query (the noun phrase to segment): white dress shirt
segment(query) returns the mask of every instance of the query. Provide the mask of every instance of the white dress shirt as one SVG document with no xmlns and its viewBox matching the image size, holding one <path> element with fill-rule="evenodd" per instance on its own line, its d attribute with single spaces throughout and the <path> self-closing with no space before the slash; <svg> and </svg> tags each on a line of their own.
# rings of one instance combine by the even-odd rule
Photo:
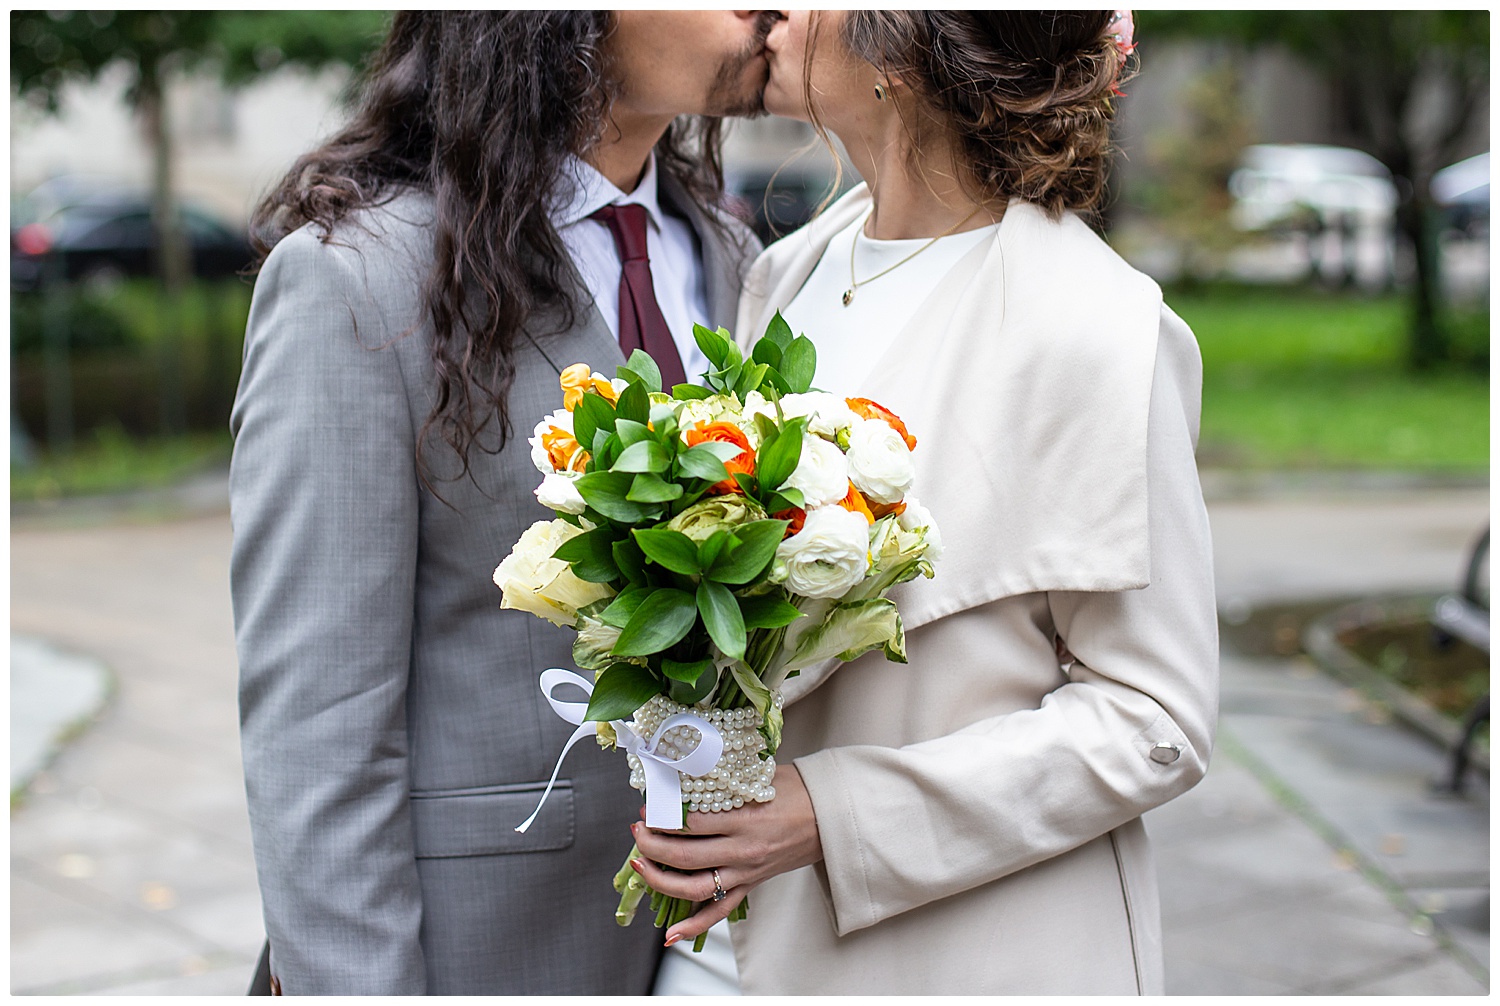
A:
<svg viewBox="0 0 1500 1006">
<path fill-rule="evenodd" d="M 619 338 L 619 286 L 622 266 L 611 232 L 606 224 L 589 216 L 608 204 L 638 203 L 647 210 L 647 250 L 656 298 L 676 344 L 689 382 L 696 382 L 710 365 L 697 346 L 692 333 L 694 323 L 709 325 L 705 280 L 698 240 L 688 222 L 664 212 L 658 200 L 657 171 L 653 154 L 648 158 L 643 176 L 632 193 L 624 193 L 593 167 L 575 156 L 564 170 L 571 171 L 575 183 L 551 218 L 593 301 L 615 337 Z"/>
</svg>

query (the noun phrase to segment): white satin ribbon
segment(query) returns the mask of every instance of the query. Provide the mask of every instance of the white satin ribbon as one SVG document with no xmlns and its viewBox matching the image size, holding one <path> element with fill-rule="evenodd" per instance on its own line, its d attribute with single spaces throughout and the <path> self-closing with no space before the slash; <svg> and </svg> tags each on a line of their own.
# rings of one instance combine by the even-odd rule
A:
<svg viewBox="0 0 1500 1006">
<path fill-rule="evenodd" d="M 620 745 L 640 759 L 646 782 L 646 823 L 649 828 L 680 831 L 683 825 L 681 775 L 700 776 L 712 771 L 723 750 L 723 737 L 713 725 L 695 714 L 679 712 L 664 721 L 648 742 L 635 733 L 629 724 L 620 720 L 611 721 Z M 515 831 L 524 834 L 539 814 L 554 786 L 563 761 L 570 750 L 581 739 L 597 732 L 599 721 L 585 721 L 588 702 L 566 702 L 555 699 L 551 693 L 559 684 L 572 684 L 591 697 L 594 684 L 575 672 L 552 667 L 540 675 L 540 686 L 546 699 L 559 718 L 577 726 L 559 756 L 548 784 L 535 810 Z M 679 758 L 669 759 L 656 753 L 665 733 L 682 726 L 688 726 L 698 731 L 701 740 L 695 750 Z"/>
</svg>

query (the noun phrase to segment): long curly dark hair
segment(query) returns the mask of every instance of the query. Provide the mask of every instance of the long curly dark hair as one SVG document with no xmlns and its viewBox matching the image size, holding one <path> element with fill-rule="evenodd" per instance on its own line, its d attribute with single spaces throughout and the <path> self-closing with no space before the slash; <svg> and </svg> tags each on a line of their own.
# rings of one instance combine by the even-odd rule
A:
<svg viewBox="0 0 1500 1006">
<path fill-rule="evenodd" d="M 565 328 L 576 323 L 563 246 L 546 212 L 564 177 L 567 157 L 584 153 L 603 137 L 618 83 L 609 76 L 602 45 L 615 24 L 609 11 L 404 11 L 396 14 L 386 41 L 366 73 L 362 94 L 350 122 L 326 143 L 300 158 L 255 208 L 250 231 L 260 262 L 285 235 L 309 222 L 319 226 L 326 241 L 338 223 L 356 211 L 382 205 L 409 188 L 429 193 L 435 202 L 434 261 L 421 293 L 432 328 L 432 355 L 437 383 L 435 404 L 417 440 L 423 478 L 429 470 L 421 448 L 433 433 L 456 452 L 467 475 L 471 448 L 498 453 L 513 433 L 506 398 L 515 373 L 513 354 L 524 327 L 540 311 L 556 311 Z M 659 169 L 673 176 L 702 206 L 716 205 L 722 195 L 719 118 L 685 117 L 674 121 L 655 148 Z"/>
<path fill-rule="evenodd" d="M 973 196 L 981 203 L 1001 210 L 1009 199 L 1029 200 L 1054 217 L 1069 209 L 1087 215 L 1097 210 L 1105 194 L 1117 84 L 1130 73 L 1129 59 L 1107 34 L 1112 11 L 928 10 L 920 11 L 851 10 L 842 24 L 841 41 L 852 53 L 907 84 L 955 137 L 960 158 L 972 171 Z"/>
</svg>

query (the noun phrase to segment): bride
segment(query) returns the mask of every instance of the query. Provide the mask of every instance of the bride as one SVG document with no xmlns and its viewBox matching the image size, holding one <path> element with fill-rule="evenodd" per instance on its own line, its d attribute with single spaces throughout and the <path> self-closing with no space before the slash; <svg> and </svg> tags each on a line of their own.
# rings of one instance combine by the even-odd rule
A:
<svg viewBox="0 0 1500 1006">
<path fill-rule="evenodd" d="M 911 663 L 888 664 L 879 651 L 845 665 L 813 668 L 790 682 L 775 801 L 727 813 L 691 815 L 684 834 L 633 827 L 642 856 L 634 865 L 655 890 L 709 903 L 667 932 L 667 945 L 692 940 L 753 890 L 748 919 L 732 927 L 740 987 L 751 994 L 980 993 L 1160 994 L 1163 990 L 1158 892 L 1141 814 L 1189 789 L 1205 773 L 1217 710 L 1217 645 L 1208 524 L 1195 468 L 1201 372 L 1196 342 L 1149 279 L 1127 266 L 1083 221 L 1102 199 L 1115 87 L 1131 47 L 1128 12 L 969 11 L 795 12 L 772 32 L 767 108 L 836 133 L 864 181 L 805 228 L 769 248 L 750 273 L 738 332 L 760 333 L 775 309 L 818 344 L 820 386 L 837 394 L 873 398 L 900 416 L 919 439 L 917 484 L 946 539 L 937 577 L 897 587 Z"/>
</svg>

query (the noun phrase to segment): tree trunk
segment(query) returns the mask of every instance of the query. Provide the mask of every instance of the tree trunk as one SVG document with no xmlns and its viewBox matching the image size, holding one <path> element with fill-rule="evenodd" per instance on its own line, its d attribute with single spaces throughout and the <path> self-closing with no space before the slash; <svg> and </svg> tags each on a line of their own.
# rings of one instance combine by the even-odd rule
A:
<svg viewBox="0 0 1500 1006">
<path fill-rule="evenodd" d="M 1413 192 L 1397 209 L 1397 228 L 1413 250 L 1415 269 L 1411 302 L 1411 318 L 1407 357 L 1409 366 L 1415 370 L 1431 369 L 1449 358 L 1448 341 L 1439 317 L 1440 287 L 1439 256 L 1434 219 L 1425 184 L 1415 185 Z"/>
<path fill-rule="evenodd" d="M 191 265 L 173 187 L 173 152 L 160 66 L 142 61 L 136 103 L 152 154 L 153 166 L 152 217 L 157 236 L 156 266 L 165 294 L 165 309 L 162 313 L 162 337 L 158 345 L 161 380 L 161 419 L 164 433 L 180 434 L 186 431 L 186 410 L 182 376 L 182 294 L 190 277 Z"/>
</svg>

